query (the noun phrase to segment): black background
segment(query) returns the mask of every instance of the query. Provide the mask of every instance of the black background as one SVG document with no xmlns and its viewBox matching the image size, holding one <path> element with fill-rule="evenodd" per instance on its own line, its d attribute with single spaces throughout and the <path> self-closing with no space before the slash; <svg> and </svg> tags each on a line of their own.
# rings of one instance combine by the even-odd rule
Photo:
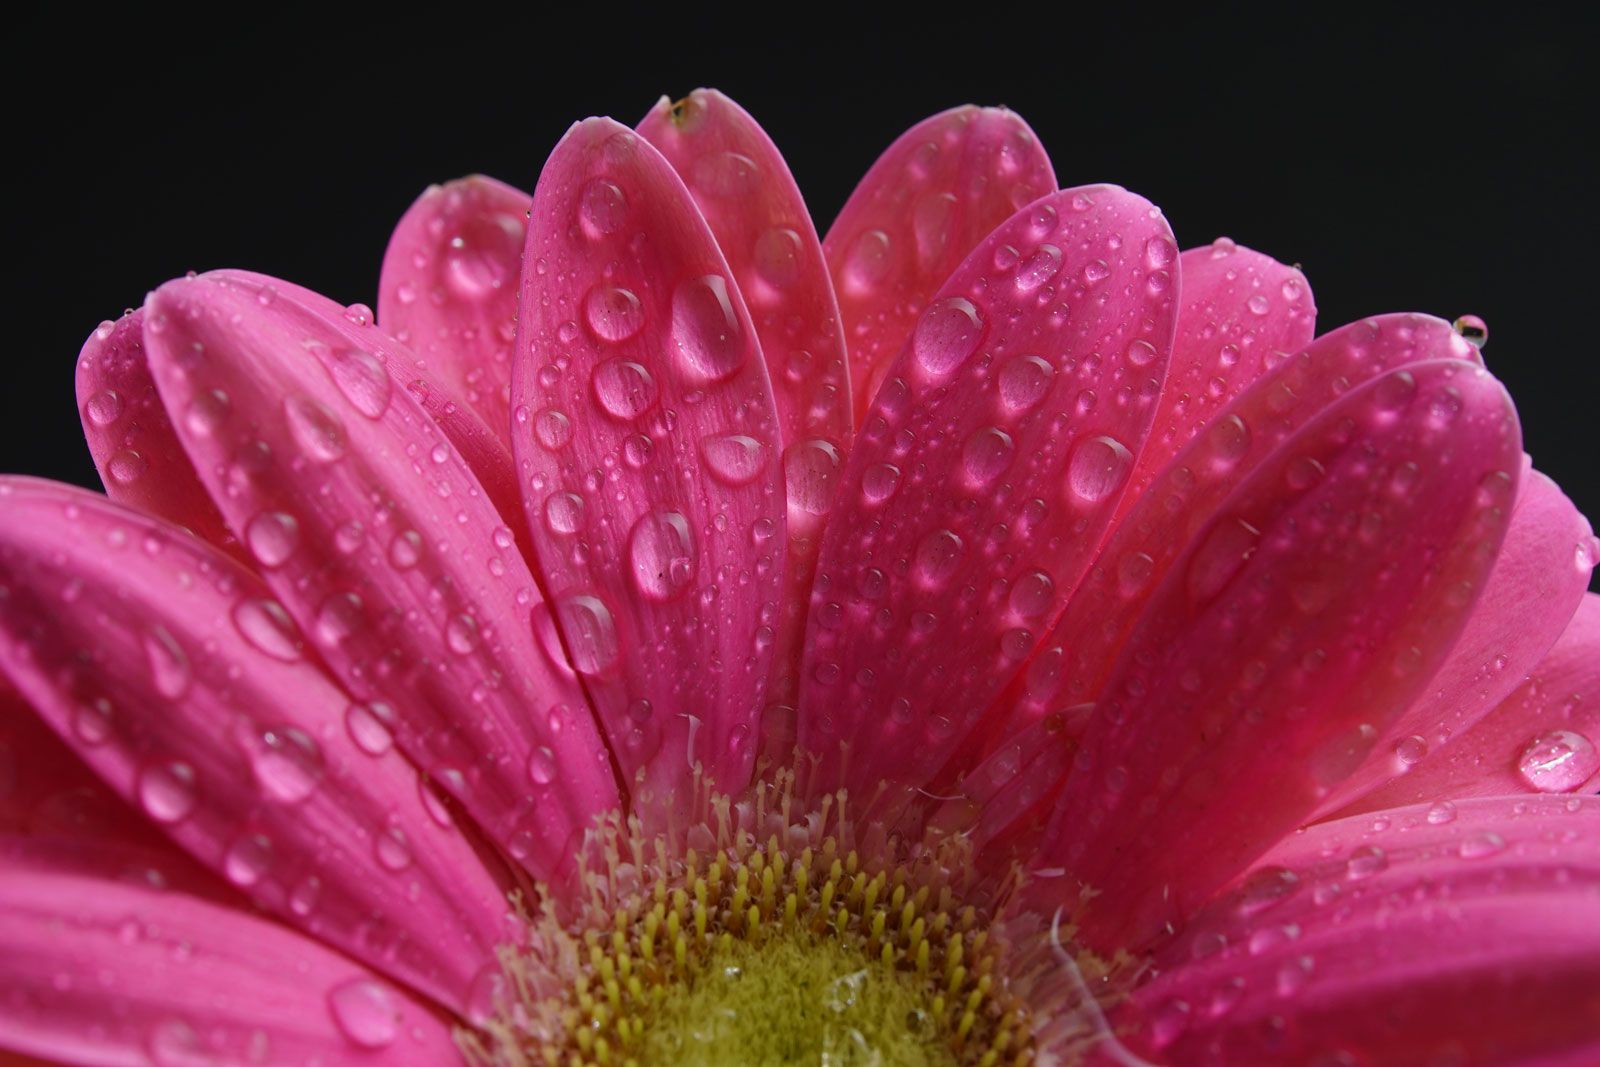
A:
<svg viewBox="0 0 1600 1067">
<path fill-rule="evenodd" d="M 591 4 L 564 17 L 516 21 L 463 4 L 379 21 L 288 21 L 270 5 L 186 15 L 11 24 L 4 102 L 10 198 L 3 246 L 10 256 L 4 386 L 0 386 L 0 469 L 97 485 L 74 410 L 73 363 L 92 328 L 183 271 L 238 266 L 285 277 L 345 301 L 371 301 L 389 229 L 427 183 L 482 171 L 531 191 L 544 157 L 572 120 L 598 113 L 634 123 L 659 95 L 715 85 L 750 109 L 780 146 L 824 231 L 861 173 L 896 135 L 923 116 L 962 102 L 1003 103 L 1021 112 L 1044 141 L 1063 184 L 1116 181 L 1161 203 L 1185 247 L 1225 234 L 1306 269 L 1319 305 L 1319 332 L 1365 314 L 1403 310 L 1482 315 L 1491 327 L 1486 359 L 1518 401 L 1528 451 L 1590 517 L 1600 518 L 1596 447 L 1600 370 L 1592 345 L 1594 113 L 1583 63 L 1596 27 L 1534 13 L 1475 21 L 1457 11 L 1360 19 L 1293 10 L 1164 16 L 1145 5 L 1122 16 L 1071 10 L 1028 12 L 999 5 L 876 23 L 857 10 L 779 9 L 661 14 L 647 24 L 625 8 Z"/>
</svg>

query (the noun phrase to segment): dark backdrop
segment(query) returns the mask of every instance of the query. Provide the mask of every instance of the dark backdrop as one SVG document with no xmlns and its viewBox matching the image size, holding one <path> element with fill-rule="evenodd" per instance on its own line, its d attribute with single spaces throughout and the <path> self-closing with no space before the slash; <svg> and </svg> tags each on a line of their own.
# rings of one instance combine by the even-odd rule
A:
<svg viewBox="0 0 1600 1067">
<path fill-rule="evenodd" d="M 1528 13 L 1493 21 L 1451 14 L 1387 16 L 1380 23 L 1286 11 L 1163 18 L 1145 4 L 1124 17 L 1072 11 L 1026 15 L 1004 4 L 875 24 L 808 6 L 801 25 L 788 8 L 664 15 L 644 26 L 627 9 L 589 3 L 568 16 L 511 21 L 463 3 L 378 21 L 288 23 L 270 6 L 179 17 L 13 23 L 4 108 L 12 193 L 3 224 L 9 257 L 7 382 L 0 390 L 0 468 L 95 484 L 73 405 L 72 366 L 83 337 L 167 277 L 233 265 L 283 276 L 345 301 L 371 301 L 390 226 L 427 183 L 481 171 L 531 190 L 543 158 L 571 121 L 596 112 L 635 122 L 658 96 L 712 84 L 746 105 L 780 144 L 824 231 L 860 173 L 912 121 L 959 102 L 1004 103 L 1023 113 L 1043 140 L 1064 184 L 1112 180 L 1161 203 L 1184 246 L 1226 235 L 1306 268 L 1325 328 L 1384 310 L 1483 315 L 1491 327 L 1486 359 L 1518 400 L 1528 449 L 1588 515 L 1600 518 L 1600 481 L 1594 461 L 1600 366 L 1591 351 L 1594 115 L 1583 65 L 1595 27 Z M 789 29 L 757 28 L 765 17 Z"/>
</svg>

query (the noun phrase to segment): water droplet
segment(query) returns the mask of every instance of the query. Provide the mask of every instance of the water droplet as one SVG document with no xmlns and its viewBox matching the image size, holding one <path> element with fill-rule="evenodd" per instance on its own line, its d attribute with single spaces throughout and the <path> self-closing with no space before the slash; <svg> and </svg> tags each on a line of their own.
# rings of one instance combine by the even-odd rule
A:
<svg viewBox="0 0 1600 1067">
<path fill-rule="evenodd" d="M 446 646 L 456 655 L 467 655 L 476 649 L 480 640 L 479 627 L 473 616 L 466 613 L 458 613 L 448 619 L 445 629 Z"/>
<path fill-rule="evenodd" d="M 1018 266 L 1015 282 L 1016 288 L 1021 292 L 1030 292 L 1049 282 L 1059 271 L 1061 264 L 1061 250 L 1053 245 L 1044 243 Z"/>
<path fill-rule="evenodd" d="M 932 266 L 943 256 L 948 245 L 957 199 L 953 193 L 944 192 L 923 195 L 912 208 L 912 229 L 919 261 L 925 266 Z"/>
<path fill-rule="evenodd" d="M 413 861 L 412 850 L 407 836 L 399 826 L 389 826 L 374 836 L 374 855 L 380 865 L 386 870 L 392 872 L 400 872 L 409 867 Z"/>
<path fill-rule="evenodd" d="M 148 470 L 148 462 L 137 450 L 125 449 L 114 454 L 108 462 L 107 471 L 112 481 L 120 485 L 128 485 L 138 480 Z"/>
<path fill-rule="evenodd" d="M 726 280 L 719 275 L 712 274 L 691 279 L 678 285 L 672 295 L 672 341 L 678 354 L 680 366 L 693 378 L 704 381 L 719 381 L 734 375 L 745 362 L 747 346 L 730 298 Z"/>
<path fill-rule="evenodd" d="M 891 266 L 891 240 L 883 230 L 867 230 L 854 240 L 847 255 L 842 275 L 845 291 L 858 296 L 871 292 L 886 276 Z"/>
<path fill-rule="evenodd" d="M 700 446 L 702 460 L 714 478 L 728 486 L 739 487 L 751 484 L 765 472 L 767 461 L 767 449 L 763 443 L 749 435 L 730 434 L 707 438 Z"/>
<path fill-rule="evenodd" d="M 841 460 L 838 450 L 828 441 L 817 439 L 796 443 L 785 451 L 784 462 L 789 511 L 811 515 L 826 515 L 830 509 Z"/>
<path fill-rule="evenodd" d="M 1268 866 L 1256 870 L 1242 883 L 1238 891 L 1236 909 L 1241 916 L 1251 916 L 1266 910 L 1285 900 L 1297 892 L 1300 886 L 1300 878 L 1293 870 L 1279 866 Z"/>
<path fill-rule="evenodd" d="M 246 542 L 254 558 L 265 568 L 273 568 L 283 565 L 295 553 L 299 543 L 299 525 L 293 516 L 283 512 L 272 511 L 259 513 L 246 526 Z"/>
<path fill-rule="evenodd" d="M 1398 741 L 1395 745 L 1395 754 L 1398 761 L 1403 767 L 1408 768 L 1418 763 L 1427 755 L 1428 747 L 1426 739 L 1419 735 L 1412 735 Z"/>
<path fill-rule="evenodd" d="M 580 222 L 588 236 L 593 239 L 598 239 L 614 233 L 622 227 L 627 218 L 628 208 L 625 196 L 616 185 L 602 178 L 595 178 L 588 182 L 580 194 L 579 214 Z"/>
<path fill-rule="evenodd" d="M 291 912 L 298 917 L 306 918 L 314 911 L 322 889 L 322 884 L 319 878 L 314 875 L 308 875 L 297 883 L 291 891 L 288 902 Z"/>
<path fill-rule="evenodd" d="M 1538 736 L 1525 747 L 1519 758 L 1518 772 L 1527 785 L 1537 791 L 1547 793 L 1565 793 L 1578 789 L 1600 769 L 1600 753 L 1590 739 L 1583 734 L 1567 730 L 1556 730 Z"/>
<path fill-rule="evenodd" d="M 328 595 L 319 606 L 314 624 L 314 634 L 318 641 L 329 648 L 337 648 L 360 631 L 364 624 L 363 606 L 360 597 L 352 592 L 339 592 Z"/>
<path fill-rule="evenodd" d="M 556 779 L 558 770 L 556 758 L 549 747 L 540 746 L 533 749 L 528 761 L 527 773 L 533 784 L 541 786 L 548 785 Z"/>
<path fill-rule="evenodd" d="M 364 1049 L 381 1049 L 393 1043 L 400 1031 L 400 1013 L 388 988 L 374 978 L 356 978 L 334 987 L 327 995 L 328 1010 L 337 1028 L 352 1044 Z"/>
<path fill-rule="evenodd" d="M 1455 805 L 1449 801 L 1440 801 L 1433 804 L 1429 809 L 1426 815 L 1427 822 L 1436 825 L 1446 824 L 1455 820 L 1457 813 Z"/>
<path fill-rule="evenodd" d="M 620 358 L 614 358 L 599 365 L 594 371 L 592 381 L 595 396 L 604 410 L 618 420 L 629 421 L 636 419 L 655 404 L 657 397 L 657 388 L 651 373 L 641 364 Z"/>
<path fill-rule="evenodd" d="M 315 461 L 325 463 L 337 461 L 345 454 L 348 444 L 345 428 L 335 413 L 320 402 L 304 394 L 292 394 L 283 401 L 285 417 L 294 440 L 304 454 Z"/>
<path fill-rule="evenodd" d="M 387 705 L 377 702 L 370 704 L 352 704 L 346 709 L 345 724 L 352 741 L 358 749 L 370 756 L 381 756 L 392 748 L 393 738 L 390 726 L 394 713 Z"/>
<path fill-rule="evenodd" d="M 422 537 L 415 529 L 399 532 L 392 540 L 389 547 L 389 559 L 392 566 L 399 570 L 406 570 L 416 566 L 421 557 L 423 545 Z"/>
<path fill-rule="evenodd" d="M 600 284 L 589 289 L 584 301 L 584 314 L 589 327 L 600 340 L 613 343 L 622 342 L 638 334 L 644 325 L 644 315 L 639 299 L 628 289 Z"/>
<path fill-rule="evenodd" d="M 293 622 L 280 604 L 272 600 L 252 598 L 240 601 L 233 607 L 232 616 L 235 626 L 250 645 L 270 657 L 285 662 L 294 662 L 301 657 L 299 636 Z"/>
<path fill-rule="evenodd" d="M 944 585 L 954 574 L 961 562 L 964 547 L 961 538 L 949 529 L 938 529 L 926 535 L 919 544 L 915 554 L 914 571 L 920 584 L 929 589 L 936 589 Z"/>
<path fill-rule="evenodd" d="M 1159 354 L 1155 346 L 1148 341 L 1140 339 L 1136 339 L 1129 344 L 1125 350 L 1125 357 L 1129 364 L 1136 367 L 1143 367 L 1147 366 L 1156 360 Z"/>
<path fill-rule="evenodd" d="M 551 408 L 540 410 L 534 421 L 535 434 L 542 446 L 551 451 L 556 451 L 566 446 L 571 440 L 573 432 L 570 420 L 564 412 Z"/>
<path fill-rule="evenodd" d="M 766 230 L 756 240 L 753 251 L 753 260 L 756 272 L 761 279 L 776 289 L 786 289 L 798 281 L 801 271 L 803 244 L 800 235 L 791 229 L 779 227 Z"/>
<path fill-rule="evenodd" d="M 1409 371 L 1399 371 L 1384 376 L 1373 388 L 1374 401 L 1381 410 L 1396 411 L 1409 404 L 1415 396 L 1417 386 L 1414 378 Z"/>
<path fill-rule="evenodd" d="M 582 527 L 585 508 L 583 499 L 579 494 L 567 491 L 557 491 L 547 496 L 544 505 L 545 524 L 552 533 L 559 535 L 569 535 L 578 532 Z"/>
<path fill-rule="evenodd" d="M 759 167 L 751 158 L 737 152 L 723 151 L 699 157 L 692 166 L 692 182 L 696 189 L 719 198 L 733 198 L 748 195 L 758 187 L 761 179 Z"/>
<path fill-rule="evenodd" d="M 1498 833 L 1486 831 L 1464 839 L 1459 846 L 1459 854 L 1464 859 L 1477 859 L 1497 854 L 1506 848 L 1506 842 Z"/>
<path fill-rule="evenodd" d="M 869 504 L 879 504 L 890 498 L 897 489 L 901 474 L 899 467 L 886 463 L 877 463 L 866 469 L 862 478 L 862 492 L 865 502 Z"/>
<path fill-rule="evenodd" d="M 1152 269 L 1160 269 L 1168 267 L 1177 256 L 1177 250 L 1175 244 L 1164 236 L 1154 236 L 1147 240 L 1144 250 L 1146 265 Z"/>
<path fill-rule="evenodd" d="M 976 490 L 981 490 L 989 486 L 1001 476 L 1011 464 L 1015 450 L 1011 436 L 995 426 L 976 431 L 967 441 L 964 447 L 962 460 L 967 487 Z"/>
<path fill-rule="evenodd" d="M 1224 468 L 1231 466 L 1246 454 L 1251 446 L 1252 436 L 1247 424 L 1238 415 L 1229 415 L 1214 422 L 1206 431 L 1206 441 L 1215 465 Z"/>
<path fill-rule="evenodd" d="M 1042 570 L 1033 570 L 1022 575 L 1013 586 L 1009 596 L 1009 604 L 1011 611 L 1024 618 L 1036 618 L 1047 612 L 1054 602 L 1054 587 L 1051 577 Z"/>
<path fill-rule="evenodd" d="M 1388 867 L 1388 860 L 1385 851 L 1377 846 L 1367 845 L 1358 848 L 1352 852 L 1346 864 L 1346 875 L 1349 880 L 1364 880 L 1380 873 Z"/>
<path fill-rule="evenodd" d="M 140 805 L 148 817 L 157 822 L 167 824 L 180 822 L 193 812 L 197 799 L 194 770 L 190 765 L 181 761 L 157 761 L 145 766 L 139 774 L 136 789 Z"/>
<path fill-rule="evenodd" d="M 1146 587 L 1152 576 L 1154 568 L 1154 559 L 1143 551 L 1125 556 L 1118 562 L 1117 577 L 1119 592 L 1125 597 L 1134 596 Z"/>
<path fill-rule="evenodd" d="M 1074 449 L 1068 466 L 1067 481 L 1072 494 L 1080 502 L 1093 505 L 1109 498 L 1121 488 L 1132 466 L 1132 456 L 1128 449 L 1114 438 L 1107 436 L 1097 436 L 1081 440 Z"/>
<path fill-rule="evenodd" d="M 1085 264 L 1082 273 L 1082 277 L 1085 283 L 1091 285 L 1097 284 L 1109 276 L 1111 267 L 1103 260 L 1097 259 Z"/>
<path fill-rule="evenodd" d="M 382 417 L 391 402 L 392 381 L 380 359 L 372 353 L 357 349 L 352 349 L 337 354 L 328 364 L 329 373 L 342 396 L 364 417 L 375 420 Z"/>
<path fill-rule="evenodd" d="M 1271 306 L 1269 298 L 1265 294 L 1255 293 L 1247 299 L 1246 306 L 1251 313 L 1257 316 L 1265 316 L 1269 311 Z"/>
<path fill-rule="evenodd" d="M 241 888 L 248 888 L 258 883 L 271 867 L 273 856 L 272 844 L 269 838 L 259 833 L 246 833 L 235 839 L 224 854 L 223 869 L 228 880 Z"/>
<path fill-rule="evenodd" d="M 105 427 L 116 421 L 123 411 L 123 400 L 116 391 L 107 389 L 96 392 L 89 399 L 86 405 L 86 410 L 89 420 L 97 426 Z"/>
<path fill-rule="evenodd" d="M 696 550 L 687 520 L 680 514 L 673 512 L 654 512 L 641 517 L 630 531 L 628 551 L 635 587 L 648 599 L 659 601 L 671 600 L 685 593 L 695 576 L 697 568 Z"/>
<path fill-rule="evenodd" d="M 1225 517 L 1213 525 L 1191 557 L 1187 577 L 1190 595 L 1197 602 L 1205 602 L 1218 595 L 1254 552 L 1261 532 L 1239 517 Z"/>
<path fill-rule="evenodd" d="M 950 297 L 936 302 L 926 309 L 916 325 L 912 339 L 913 352 L 918 363 L 928 374 L 940 379 L 950 374 L 969 358 L 980 344 L 983 334 L 983 321 L 975 305 L 961 297 Z"/>
<path fill-rule="evenodd" d="M 318 745 L 309 735 L 294 726 L 280 725 L 258 731 L 252 731 L 245 737 L 245 746 L 255 778 L 264 796 L 278 803 L 296 804 L 305 800 L 315 791 L 324 773 L 323 757 Z"/>
<path fill-rule="evenodd" d="M 188 658 L 182 648 L 165 628 L 157 626 L 144 635 L 144 647 L 152 683 L 160 695 L 170 700 L 179 699 L 187 692 L 191 684 L 191 671 Z"/>
<path fill-rule="evenodd" d="M 1035 407 L 1049 391 L 1055 372 L 1051 364 L 1037 356 L 1021 356 L 1008 361 L 998 375 L 999 394 L 1003 405 L 1013 413 L 1022 413 Z"/>
<path fill-rule="evenodd" d="M 190 432 L 199 437 L 208 437 L 215 433 L 226 421 L 231 409 L 231 404 L 226 393 L 219 389 L 198 392 L 185 410 L 185 422 Z"/>
<path fill-rule="evenodd" d="M 583 674 L 592 675 L 600 673 L 616 661 L 619 649 L 611 613 L 604 603 L 595 596 L 580 595 L 566 598 L 557 606 L 562 632 L 570 649 L 574 668 Z"/>
<path fill-rule="evenodd" d="M 1481 349 L 1487 344 L 1488 330 L 1485 320 L 1475 315 L 1463 315 L 1454 321 L 1453 326 L 1454 332 L 1476 349 Z"/>
</svg>

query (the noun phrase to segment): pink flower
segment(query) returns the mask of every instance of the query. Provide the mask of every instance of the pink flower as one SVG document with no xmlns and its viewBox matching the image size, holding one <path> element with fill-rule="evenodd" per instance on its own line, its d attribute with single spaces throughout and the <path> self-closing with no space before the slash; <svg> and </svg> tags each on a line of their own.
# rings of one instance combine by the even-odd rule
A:
<svg viewBox="0 0 1600 1067">
<path fill-rule="evenodd" d="M 482 177 L 428 190 L 401 222 L 385 258 L 377 315 L 262 276 L 227 270 L 170 282 L 86 343 L 77 374 L 84 428 L 111 499 L 24 477 L 0 478 L 0 850 L 0 1046 L 71 1063 L 830 1062 L 1349 1064 L 1585 1063 L 1600 1055 L 1600 800 L 1600 600 L 1584 591 L 1600 545 L 1562 492 L 1527 464 L 1512 404 L 1480 361 L 1481 324 L 1388 314 L 1315 336 L 1311 290 L 1300 272 L 1224 239 L 1181 253 L 1158 208 L 1112 185 L 1062 190 L 1027 125 L 1005 110 L 955 109 L 916 126 L 884 153 L 821 243 L 777 149 L 731 100 L 703 91 L 654 109 L 634 133 L 605 118 L 576 124 L 551 155 L 533 198 Z"/>
</svg>

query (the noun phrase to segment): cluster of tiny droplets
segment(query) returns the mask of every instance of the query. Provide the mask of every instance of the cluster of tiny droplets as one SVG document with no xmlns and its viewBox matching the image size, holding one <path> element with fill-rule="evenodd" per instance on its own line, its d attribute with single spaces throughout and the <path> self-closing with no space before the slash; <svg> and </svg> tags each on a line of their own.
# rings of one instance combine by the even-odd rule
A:
<svg viewBox="0 0 1600 1067">
<path fill-rule="evenodd" d="M 1028 1000 L 1013 985 L 1018 959 L 1038 953 L 1011 953 L 1007 938 L 988 910 L 962 900 L 973 870 L 959 836 L 906 852 L 885 842 L 857 842 L 842 793 L 825 797 L 815 811 L 797 812 L 791 797 L 792 777 L 780 776 L 775 784 L 757 785 L 745 802 L 714 794 L 705 799 L 706 821 L 686 833 L 649 834 L 637 818 L 604 820 L 580 860 L 580 883 L 589 898 L 564 920 L 543 909 L 529 917 L 529 946 L 502 950 L 507 982 L 495 1015 L 458 1039 L 469 1061 L 478 1064 L 560 1067 L 638 1064 L 658 1007 L 738 948 L 757 947 L 775 938 L 836 940 L 877 965 L 879 979 L 897 975 L 921 991 L 922 1020 L 942 1038 L 953 1064 L 1034 1064 L 1036 1051 Z M 1009 884 L 981 894 L 992 907 L 1010 894 Z"/>
</svg>

